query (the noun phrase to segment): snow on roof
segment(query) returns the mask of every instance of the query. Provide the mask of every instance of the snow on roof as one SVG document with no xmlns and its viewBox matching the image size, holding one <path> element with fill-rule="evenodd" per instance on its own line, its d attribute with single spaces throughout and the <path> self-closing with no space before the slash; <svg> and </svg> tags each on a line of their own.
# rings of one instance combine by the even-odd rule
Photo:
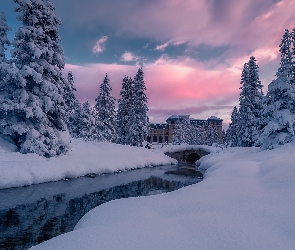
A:
<svg viewBox="0 0 295 250">
<path fill-rule="evenodd" d="M 182 118 L 178 115 L 172 115 L 167 119 L 179 119 Z"/>
<path fill-rule="evenodd" d="M 223 120 L 215 116 L 210 116 L 212 117 L 208 118 L 208 120 Z"/>
</svg>

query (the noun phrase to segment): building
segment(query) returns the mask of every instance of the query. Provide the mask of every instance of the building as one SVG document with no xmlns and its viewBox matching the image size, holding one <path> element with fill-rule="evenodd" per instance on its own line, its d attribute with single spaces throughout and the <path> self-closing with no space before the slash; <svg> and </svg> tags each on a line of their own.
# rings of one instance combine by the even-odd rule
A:
<svg viewBox="0 0 295 250">
<path fill-rule="evenodd" d="M 166 123 L 151 123 L 150 126 L 150 131 L 148 136 L 147 137 L 147 141 L 151 143 L 171 143 L 175 126 L 177 122 L 182 120 L 185 119 L 189 120 L 191 124 L 197 125 L 202 127 L 206 130 L 209 125 L 210 125 L 217 128 L 219 138 L 221 139 L 222 137 L 222 122 L 223 120 L 214 116 L 212 116 L 206 120 L 205 120 L 190 118 L 190 115 L 171 115 L 166 121 Z"/>
</svg>

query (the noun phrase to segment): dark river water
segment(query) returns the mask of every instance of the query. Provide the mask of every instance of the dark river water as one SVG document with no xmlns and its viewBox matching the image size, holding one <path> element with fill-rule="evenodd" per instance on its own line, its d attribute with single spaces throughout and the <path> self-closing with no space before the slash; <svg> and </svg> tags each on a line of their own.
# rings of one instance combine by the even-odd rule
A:
<svg viewBox="0 0 295 250">
<path fill-rule="evenodd" d="M 147 168 L 112 174 L 101 175 L 97 176 L 93 175 L 63 181 L 40 184 L 25 187 L 0 190 L 0 249 L 6 250 L 13 249 L 27 249 L 34 245 L 66 232 L 73 230 L 75 226 L 82 216 L 95 207 L 112 200 L 123 198 L 152 195 L 176 190 L 182 187 L 200 182 L 201 175 L 188 165 L 182 164 L 172 166 L 170 165 L 159 167 Z"/>
</svg>

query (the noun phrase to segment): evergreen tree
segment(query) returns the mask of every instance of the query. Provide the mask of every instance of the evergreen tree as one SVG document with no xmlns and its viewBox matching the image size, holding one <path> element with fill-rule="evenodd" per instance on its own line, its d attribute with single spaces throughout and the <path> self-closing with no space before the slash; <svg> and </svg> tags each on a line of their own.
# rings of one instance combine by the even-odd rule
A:
<svg viewBox="0 0 295 250">
<path fill-rule="evenodd" d="M 9 41 L 7 36 L 7 32 L 11 30 L 10 26 L 9 28 L 6 22 L 6 17 L 4 13 L 1 13 L 0 16 L 0 91 L 3 91 L 4 79 L 6 78 L 7 72 L 11 66 L 10 65 L 10 64 L 7 60 L 5 55 L 6 47 L 10 45 L 10 41 Z"/>
<path fill-rule="evenodd" d="M 189 124 L 189 145 L 199 145 L 200 138 L 199 137 L 199 130 L 198 126 L 197 126 L 193 124 Z"/>
<path fill-rule="evenodd" d="M 148 110 L 147 103 L 148 98 L 145 93 L 146 89 L 144 79 L 144 74 L 142 68 L 139 68 L 136 75 L 134 79 L 133 93 L 132 98 L 131 117 L 129 121 L 129 126 L 128 124 L 129 129 L 128 144 L 134 146 L 142 146 L 144 140 L 148 133 L 149 129 L 149 119 L 147 115 Z"/>
<path fill-rule="evenodd" d="M 223 128 L 222 133 L 221 141 L 220 139 L 218 143 L 224 145 L 225 144 L 226 134 L 225 130 Z"/>
<path fill-rule="evenodd" d="M 213 127 L 213 131 L 212 138 L 213 144 L 218 144 L 219 142 L 219 136 L 218 131 L 216 126 Z"/>
<path fill-rule="evenodd" d="M 4 13 L 2 12 L 0 15 L 0 63 L 6 62 L 5 52 L 7 48 L 5 47 L 10 45 L 10 42 L 7 36 L 7 32 L 11 30 L 10 26 L 9 28 L 6 22 L 6 17 Z M 1 78 L 2 79 L 3 75 Z"/>
<path fill-rule="evenodd" d="M 78 100 L 76 100 L 75 104 L 71 113 L 69 117 L 68 124 L 67 124 L 70 135 L 73 138 L 80 138 L 80 132 L 79 128 L 80 124 L 80 119 L 82 110 L 82 106 Z"/>
<path fill-rule="evenodd" d="M 216 133 L 213 126 L 210 123 L 207 128 L 207 144 L 208 146 L 212 146 L 214 142 L 215 143 L 217 142 Z"/>
<path fill-rule="evenodd" d="M 107 141 L 115 142 L 116 140 L 116 121 L 115 102 L 115 98 L 111 95 L 111 91 L 112 89 L 109 83 L 109 81 L 110 81 L 106 73 L 106 75 L 103 82 L 100 86 L 100 92 L 97 98 L 95 99 L 96 103 L 94 107 L 94 109 L 97 115 L 97 130 L 101 133 L 103 138 Z"/>
<path fill-rule="evenodd" d="M 58 32 L 58 26 L 60 22 L 55 13 L 55 9 L 52 3 L 48 0 L 14 0 L 17 5 L 16 10 L 20 14 L 18 18 L 22 23 L 22 27 L 19 28 L 12 43 L 14 47 L 12 51 L 12 55 L 15 65 L 7 75 L 7 82 L 4 87 L 0 105 L 6 117 L 1 117 L 1 121 L 2 133 L 12 138 L 22 153 L 36 153 L 43 156 L 48 157 L 66 153 L 69 148 L 69 139 L 67 128 L 64 120 L 65 104 L 63 98 L 63 92 L 61 80 L 61 71 L 64 66 L 64 52 L 60 44 L 60 38 Z"/>
<path fill-rule="evenodd" d="M 231 122 L 227 131 L 226 130 L 225 142 L 226 146 L 234 147 L 238 146 L 238 131 L 239 117 L 239 113 L 236 107 L 236 105 L 233 109 L 231 116 Z"/>
<path fill-rule="evenodd" d="M 73 75 L 71 71 L 70 72 L 69 70 L 67 79 L 61 78 L 61 79 L 63 83 L 63 98 L 65 103 L 66 115 L 66 121 L 68 126 L 69 120 L 74 111 L 75 107 L 78 103 L 78 101 L 75 95 L 76 88 L 74 86 L 74 80 Z"/>
<path fill-rule="evenodd" d="M 249 147 L 254 146 L 258 139 L 262 124 L 261 120 L 263 108 L 263 100 L 262 87 L 261 83 L 259 79 L 258 69 L 258 65 L 256 63 L 255 57 L 251 56 L 249 62 L 244 65 L 241 78 L 241 90 L 239 101 L 240 99 L 240 104 L 238 126 L 238 136 L 239 140 L 238 145 L 244 147 Z"/>
<path fill-rule="evenodd" d="M 97 139 L 97 132 L 95 118 L 93 115 L 92 110 L 88 101 L 84 102 L 86 103 L 83 103 L 80 114 L 78 119 L 79 121 L 79 123 L 77 127 L 79 132 L 78 137 L 78 138 L 82 138 L 86 141 L 92 141 Z"/>
<path fill-rule="evenodd" d="M 130 111 L 133 104 L 132 103 L 132 83 L 133 83 L 132 79 L 125 76 L 122 82 L 122 88 L 120 92 L 121 97 L 118 101 L 117 123 L 117 143 L 122 144 L 128 144 L 129 130 L 129 122 L 132 118 L 131 117 L 131 113 Z"/>
<path fill-rule="evenodd" d="M 173 132 L 172 143 L 174 145 L 178 145 L 187 143 L 187 138 L 186 134 L 187 128 L 187 124 L 186 120 L 182 119 L 177 121 Z"/>
<path fill-rule="evenodd" d="M 294 74 L 294 63 L 292 59 L 292 53 L 291 48 L 292 42 L 292 38 L 288 30 L 285 30 L 280 46 L 281 59 L 280 66 L 276 74 L 276 79 L 271 82 L 268 87 L 268 92 L 266 98 L 266 106 L 264 110 L 265 123 L 266 125 L 263 130 L 260 140 L 262 148 L 266 149 L 267 148 L 271 149 L 278 144 L 284 144 L 291 141 L 294 135 L 295 103 Z"/>
<path fill-rule="evenodd" d="M 199 141 L 200 139 L 199 145 L 206 145 L 206 132 L 203 126 L 200 126 L 199 129 Z"/>
</svg>

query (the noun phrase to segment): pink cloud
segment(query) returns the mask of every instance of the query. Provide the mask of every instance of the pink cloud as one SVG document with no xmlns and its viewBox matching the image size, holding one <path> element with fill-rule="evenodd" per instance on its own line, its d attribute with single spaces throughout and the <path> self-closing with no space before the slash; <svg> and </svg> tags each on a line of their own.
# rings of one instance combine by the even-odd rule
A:
<svg viewBox="0 0 295 250">
<path fill-rule="evenodd" d="M 204 119 L 212 115 L 218 115 L 225 120 L 228 113 L 237 102 L 239 93 L 239 79 L 240 75 L 227 70 L 215 71 L 209 71 L 204 69 L 202 64 L 193 61 L 187 58 L 180 60 L 171 60 L 162 58 L 154 63 L 144 66 L 145 79 L 149 101 L 150 115 L 152 121 L 165 121 L 167 117 L 164 119 L 163 114 L 168 116 L 176 112 L 195 112 L 190 114 L 194 117 Z M 66 65 L 66 71 L 73 70 L 78 99 L 82 102 L 88 100 L 93 104 L 99 92 L 99 86 L 103 80 L 105 73 L 108 73 L 113 90 L 113 94 L 118 100 L 122 81 L 125 75 L 133 77 L 136 73 L 138 68 L 135 66 L 131 66 L 112 64 L 93 64 L 84 66 Z"/>
<path fill-rule="evenodd" d="M 99 39 L 98 39 L 92 49 L 92 51 L 95 55 L 96 54 L 103 52 L 105 49 L 105 44 L 108 39 L 108 37 L 107 36 L 103 36 Z"/>
<path fill-rule="evenodd" d="M 120 60 L 124 62 L 128 62 L 137 61 L 140 59 L 142 59 L 138 56 L 137 56 L 133 53 L 129 51 L 125 51 L 121 56 Z"/>
</svg>

